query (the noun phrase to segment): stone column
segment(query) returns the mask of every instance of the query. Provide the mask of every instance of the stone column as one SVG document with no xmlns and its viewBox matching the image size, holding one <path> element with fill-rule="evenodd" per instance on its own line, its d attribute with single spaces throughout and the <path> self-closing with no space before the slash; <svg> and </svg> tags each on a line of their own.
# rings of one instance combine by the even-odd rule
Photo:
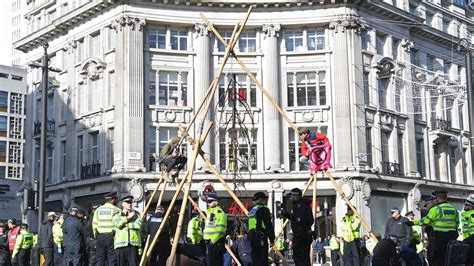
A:
<svg viewBox="0 0 474 266">
<path fill-rule="evenodd" d="M 352 19 L 329 22 L 329 27 L 331 30 L 333 37 L 332 49 L 333 53 L 332 58 L 332 87 L 331 91 L 332 95 L 331 110 L 332 121 L 337 121 L 333 130 L 334 139 L 332 139 L 334 159 L 334 167 L 339 168 L 345 166 L 350 166 L 354 164 L 354 148 L 352 143 L 355 126 L 351 118 L 352 114 L 353 103 L 351 103 L 351 91 L 353 86 L 350 79 L 350 69 L 352 69 L 350 62 L 354 48 L 354 40 L 350 37 L 354 30 L 359 28 L 360 24 L 356 21 Z"/>
<path fill-rule="evenodd" d="M 262 46 L 263 56 L 262 64 L 263 74 L 263 86 L 268 92 L 277 104 L 281 106 L 280 95 L 280 88 L 279 79 L 280 81 L 279 68 L 278 33 L 280 30 L 280 24 L 263 24 L 262 31 L 264 35 Z M 282 136 L 280 118 L 281 116 L 277 110 L 267 98 L 263 96 L 263 110 L 262 112 L 264 124 L 263 130 L 264 141 L 263 145 L 264 149 L 264 171 L 271 171 L 281 169 L 282 159 L 281 141 L 277 136 Z"/>
<path fill-rule="evenodd" d="M 115 63 L 118 67 L 116 70 L 116 101 L 114 113 L 115 119 L 115 129 L 116 137 L 114 145 L 114 168 L 119 171 L 144 171 L 144 123 L 144 70 L 143 35 L 145 20 L 128 16 L 123 16 L 112 22 L 112 27 L 117 33 L 117 43 Z"/>
<path fill-rule="evenodd" d="M 212 62 L 211 64 L 212 51 L 210 33 L 210 29 L 203 23 L 195 23 L 195 31 L 194 35 L 196 39 L 194 43 L 194 49 L 196 53 L 194 64 L 195 73 L 194 74 L 195 79 L 194 88 L 194 110 L 198 107 L 211 83 L 211 76 Z M 212 144 L 214 141 L 213 129 L 202 146 L 202 148 L 208 155 L 210 160 L 213 161 L 213 156 L 214 152 L 211 151 Z M 196 164 L 196 169 L 198 170 L 208 169 L 207 165 L 199 155 Z M 200 122 L 201 116 L 197 117 L 194 128 L 195 130 L 195 136 L 197 136 L 198 126 Z M 208 124 L 211 120 L 211 112 L 208 113 L 210 114 L 206 117 L 205 124 Z"/>
</svg>

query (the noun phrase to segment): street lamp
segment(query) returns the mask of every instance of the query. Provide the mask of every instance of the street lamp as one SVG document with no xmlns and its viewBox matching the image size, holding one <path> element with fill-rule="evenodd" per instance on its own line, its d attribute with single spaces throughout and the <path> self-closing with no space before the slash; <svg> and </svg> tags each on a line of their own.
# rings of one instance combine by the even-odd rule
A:
<svg viewBox="0 0 474 266">
<path fill-rule="evenodd" d="M 46 42 L 43 46 L 44 52 L 42 60 L 42 64 L 35 62 L 30 63 L 29 66 L 33 68 L 42 68 L 42 97 L 41 95 L 42 103 L 41 131 L 40 140 L 40 169 L 38 187 L 38 199 L 39 203 L 38 210 L 38 234 L 41 228 L 44 217 L 45 193 L 46 162 L 46 157 L 47 125 L 48 121 L 47 114 L 48 78 L 48 71 L 57 72 L 61 72 L 61 70 L 53 67 L 49 67 L 49 57 L 47 51 L 49 46 Z"/>
<path fill-rule="evenodd" d="M 458 43 L 457 52 L 461 54 L 464 53 L 466 56 L 465 60 L 466 66 L 466 87 L 468 102 L 469 125 L 470 139 L 471 165 L 474 165 L 474 108 L 473 103 L 474 105 L 474 99 L 473 90 L 474 90 L 472 82 L 472 49 L 471 44 L 467 38 L 461 38 Z"/>
<path fill-rule="evenodd" d="M 331 235 L 329 221 L 328 217 L 329 215 L 329 209 L 327 199 L 326 197 L 324 200 L 323 206 L 325 219 L 325 226 L 326 236 L 330 236 Z"/>
</svg>

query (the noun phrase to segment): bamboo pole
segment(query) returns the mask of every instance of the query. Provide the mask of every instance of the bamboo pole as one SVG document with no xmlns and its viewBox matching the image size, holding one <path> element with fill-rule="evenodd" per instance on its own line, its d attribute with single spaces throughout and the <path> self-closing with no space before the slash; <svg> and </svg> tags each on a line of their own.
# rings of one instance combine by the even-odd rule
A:
<svg viewBox="0 0 474 266">
<path fill-rule="evenodd" d="M 182 225 L 184 220 L 184 215 L 186 211 L 187 199 L 188 201 L 189 193 L 191 188 L 191 184 L 194 171 L 195 164 L 198 156 L 199 155 L 198 150 L 200 146 L 200 142 L 198 140 L 195 144 L 196 151 L 195 151 L 191 164 L 187 167 L 190 167 L 190 173 L 187 177 L 186 182 L 187 184 L 180 210 L 180 213 L 178 219 L 177 226 L 175 231 L 173 243 L 171 252 L 169 258 L 170 261 L 174 261 L 176 254 L 178 244 L 182 229 Z"/>
<path fill-rule="evenodd" d="M 147 238 L 144 248 L 144 252 L 143 250 L 144 253 L 145 251 L 148 247 L 150 238 L 150 235 L 148 235 Z M 141 266 L 145 258 L 145 256 L 142 256 L 140 262 L 140 264 Z"/>
<path fill-rule="evenodd" d="M 156 194 L 159 188 L 159 187 L 163 180 L 163 178 L 162 176 L 159 180 L 157 185 L 153 192 L 144 209 L 142 214 L 141 215 L 141 219 L 143 220 L 146 215 L 147 212 L 152 202 L 152 201 Z"/>
<path fill-rule="evenodd" d="M 369 233 L 370 237 L 376 242 L 374 243 L 378 243 L 378 239 L 376 237 L 373 233 L 371 229 L 350 201 L 337 183 L 329 171 L 324 171 L 326 175 L 331 181 L 334 187 L 337 191 L 340 194 L 347 204 L 362 223 L 364 227 Z"/>
<path fill-rule="evenodd" d="M 155 245 L 158 239 L 158 238 L 162 231 L 171 213 L 172 208 L 173 208 L 179 194 L 189 173 L 189 168 L 185 176 L 178 186 L 178 187 L 171 201 L 170 205 L 166 211 L 161 224 L 152 241 L 147 251 L 145 249 L 142 256 L 145 256 L 145 258 L 141 264 L 139 266 L 143 266 L 147 261 L 151 254 L 151 252 Z"/>
<path fill-rule="evenodd" d="M 157 206 L 156 204 L 157 207 L 160 206 L 164 196 L 164 192 L 168 183 L 167 181 L 164 181 L 163 186 L 161 189 L 159 198 L 157 202 Z"/>
<path fill-rule="evenodd" d="M 241 263 L 240 262 L 235 255 L 231 249 L 228 245 L 229 244 L 225 244 L 225 246 L 226 250 L 227 250 L 234 261 L 238 266 L 241 266 Z"/>
<path fill-rule="evenodd" d="M 272 104 L 283 117 L 296 133 L 298 132 L 298 128 L 297 127 L 286 114 L 276 102 L 271 95 L 267 92 L 263 86 L 255 77 L 238 56 L 234 53 L 233 54 L 233 55 L 236 60 L 247 74 Z M 227 46 L 226 42 L 225 41 L 214 27 L 210 21 L 201 13 L 200 15 L 207 25 L 215 35 L 221 43 L 225 46 Z"/>
</svg>

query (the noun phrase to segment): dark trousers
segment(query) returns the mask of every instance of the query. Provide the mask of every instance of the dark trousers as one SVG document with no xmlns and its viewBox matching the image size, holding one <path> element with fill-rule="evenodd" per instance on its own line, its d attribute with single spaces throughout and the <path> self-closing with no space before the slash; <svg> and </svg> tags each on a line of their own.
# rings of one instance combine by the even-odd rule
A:
<svg viewBox="0 0 474 266">
<path fill-rule="evenodd" d="M 116 253 L 114 249 L 114 235 L 109 233 L 110 234 L 98 234 L 97 236 L 96 247 L 96 258 L 97 266 L 106 266 L 108 261 L 108 266 L 113 266 L 117 265 L 117 262 Z"/>
<path fill-rule="evenodd" d="M 468 264 L 466 265 L 470 265 L 472 266 L 474 263 L 474 235 L 470 235 L 469 237 L 463 240 L 463 243 L 471 245 L 470 246 L 470 250 L 468 260 Z"/>
<path fill-rule="evenodd" d="M 255 265 L 268 265 L 268 242 L 267 237 L 265 234 L 252 231 L 251 233 L 251 237 L 250 241 L 252 250 L 251 257 L 252 255 L 252 264 Z"/>
<path fill-rule="evenodd" d="M 138 266 L 139 262 L 138 247 L 132 246 L 128 246 L 126 247 L 117 248 L 116 250 L 118 266 Z"/>
<path fill-rule="evenodd" d="M 151 254 L 148 265 L 151 266 L 165 266 L 171 250 L 167 249 L 163 249 L 163 250 L 155 248 L 154 248 Z"/>
<path fill-rule="evenodd" d="M 172 169 L 172 168 L 176 166 L 178 171 L 182 170 L 187 161 L 187 159 L 186 157 L 178 156 L 176 157 L 172 157 L 164 159 L 163 159 L 162 163 L 166 165 L 167 169 L 166 168 L 166 172 L 170 172 Z"/>
<path fill-rule="evenodd" d="M 209 266 L 222 266 L 224 263 L 225 243 L 224 237 L 214 244 L 210 242 L 206 244 L 206 265 Z"/>
<path fill-rule="evenodd" d="M 339 250 L 331 250 L 331 265 L 335 266 L 338 265 Z"/>
<path fill-rule="evenodd" d="M 355 239 L 354 241 L 348 242 L 344 242 L 343 258 L 344 264 L 346 266 L 359 266 L 360 264 L 360 239 Z"/>
<path fill-rule="evenodd" d="M 293 259 L 296 266 L 309 266 L 310 264 L 310 251 L 312 239 L 311 234 L 308 233 L 303 235 L 299 236 L 293 238 Z"/>
<path fill-rule="evenodd" d="M 454 240 L 458 237 L 458 233 L 456 231 L 446 232 L 442 232 L 434 231 L 429 241 L 429 246 L 433 246 L 427 250 L 429 250 L 428 258 L 431 258 L 432 266 L 444 266 L 446 260 L 447 246 L 449 241 Z"/>
<path fill-rule="evenodd" d="M 96 240 L 92 238 L 88 238 L 86 243 L 86 247 L 88 263 L 89 266 L 93 266 L 97 264 L 96 259 Z"/>
<path fill-rule="evenodd" d="M 57 266 L 63 266 L 64 264 L 64 250 L 63 248 L 62 253 L 58 253 L 58 248 L 55 244 L 54 253 L 54 265 Z"/>
<path fill-rule="evenodd" d="M 31 250 L 29 249 L 21 249 L 18 254 L 18 261 L 17 265 L 20 266 L 27 266 L 31 265 L 30 260 Z"/>
<path fill-rule="evenodd" d="M 54 252 L 53 248 L 41 248 L 41 253 L 42 253 L 44 257 L 44 261 L 43 266 L 53 266 L 54 260 Z"/>
<path fill-rule="evenodd" d="M 84 258 L 80 248 L 74 248 L 68 247 L 67 246 L 65 255 L 66 253 L 67 266 L 83 266 L 83 264 Z"/>
</svg>

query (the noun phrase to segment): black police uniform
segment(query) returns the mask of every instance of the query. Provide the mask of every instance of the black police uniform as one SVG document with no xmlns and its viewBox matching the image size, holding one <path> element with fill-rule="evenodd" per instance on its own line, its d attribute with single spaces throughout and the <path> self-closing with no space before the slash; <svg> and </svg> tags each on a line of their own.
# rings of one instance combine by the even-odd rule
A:
<svg viewBox="0 0 474 266">
<path fill-rule="evenodd" d="M 171 249 L 169 228 L 169 224 L 168 221 L 161 232 L 157 242 L 152 251 L 151 257 L 148 265 L 153 266 L 165 266 L 167 259 L 171 253 Z M 154 239 L 157 232 L 162 223 L 163 219 L 163 213 L 157 213 L 150 217 L 145 225 L 145 232 L 150 235 L 150 239 Z"/>
<path fill-rule="evenodd" d="M 93 211 L 89 216 L 89 217 L 85 224 L 84 233 L 86 240 L 86 248 L 88 265 L 90 266 L 94 266 L 97 264 L 96 257 L 96 245 L 97 241 L 94 236 L 93 231 L 92 222 L 93 224 Z"/>
<path fill-rule="evenodd" d="M 257 223 L 256 224 L 256 229 L 250 231 L 252 252 L 252 261 L 253 265 L 268 265 L 268 238 L 272 244 L 274 243 L 275 237 L 274 228 L 271 219 L 271 214 L 268 208 L 262 207 L 255 214 Z M 262 222 L 265 227 L 265 229 L 262 228 Z"/>
<path fill-rule="evenodd" d="M 10 259 L 8 256 L 9 255 L 8 248 L 8 238 L 7 231 L 4 232 L 4 233 L 0 235 L 0 266 L 5 266 L 9 265 Z"/>
<path fill-rule="evenodd" d="M 83 265 L 84 259 L 83 253 L 85 245 L 84 240 L 84 226 L 82 222 L 78 217 L 74 216 L 68 216 L 65 220 L 63 224 L 64 243 L 65 249 L 66 260 L 68 265 L 76 266 L 77 265 Z"/>
<path fill-rule="evenodd" d="M 310 206 L 310 201 L 303 198 L 293 202 L 292 213 L 284 215 L 291 220 L 291 226 L 293 233 L 293 258 L 296 266 L 303 266 L 310 265 L 310 248 L 312 240 L 311 227 L 313 225 L 314 221 L 313 215 Z"/>
</svg>

